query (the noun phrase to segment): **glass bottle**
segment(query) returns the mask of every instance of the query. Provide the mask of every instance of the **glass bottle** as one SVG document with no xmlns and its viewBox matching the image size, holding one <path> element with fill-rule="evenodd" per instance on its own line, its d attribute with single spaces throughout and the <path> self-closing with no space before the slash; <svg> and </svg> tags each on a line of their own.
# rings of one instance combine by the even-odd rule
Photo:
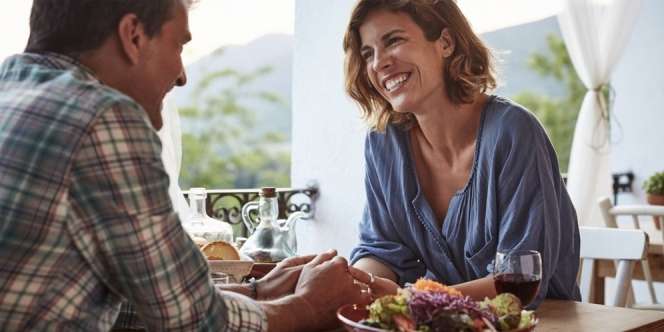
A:
<svg viewBox="0 0 664 332">
<path fill-rule="evenodd" d="M 191 188 L 189 195 L 190 204 L 192 211 L 192 215 L 188 223 L 182 225 L 192 238 L 201 238 L 208 242 L 218 241 L 222 240 L 232 244 L 233 238 L 233 232 L 232 228 L 228 223 L 217 220 L 208 216 L 206 210 L 206 200 L 207 194 L 205 188 Z"/>
<path fill-rule="evenodd" d="M 281 229 L 278 223 L 278 199 L 276 193 L 276 189 L 272 187 L 263 187 L 260 192 L 258 203 L 254 202 L 247 203 L 243 209 L 243 218 L 247 226 L 252 234 L 241 248 L 240 252 L 248 256 L 257 262 L 277 262 L 289 257 L 284 248 L 286 237 L 285 231 Z M 249 211 L 256 208 L 258 211 L 259 224 L 254 229 L 249 217 Z"/>
</svg>

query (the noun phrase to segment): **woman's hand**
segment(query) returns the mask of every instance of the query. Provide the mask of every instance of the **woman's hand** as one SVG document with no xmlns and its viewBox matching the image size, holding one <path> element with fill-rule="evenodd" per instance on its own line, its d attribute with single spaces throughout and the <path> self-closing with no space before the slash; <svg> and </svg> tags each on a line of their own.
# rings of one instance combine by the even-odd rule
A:
<svg viewBox="0 0 664 332">
<path fill-rule="evenodd" d="M 349 271 L 353 278 L 361 283 L 366 284 L 371 291 L 372 298 L 378 298 L 387 295 L 392 295 L 396 294 L 399 287 L 395 282 L 389 279 L 375 276 L 370 273 L 364 271 L 349 265 Z"/>
</svg>

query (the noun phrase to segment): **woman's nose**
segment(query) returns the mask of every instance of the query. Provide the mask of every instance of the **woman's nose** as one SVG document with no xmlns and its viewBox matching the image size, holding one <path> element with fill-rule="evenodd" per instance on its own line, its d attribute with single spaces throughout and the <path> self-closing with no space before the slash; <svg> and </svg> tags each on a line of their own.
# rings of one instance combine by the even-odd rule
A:
<svg viewBox="0 0 664 332">
<path fill-rule="evenodd" d="M 390 67 L 392 63 L 392 58 L 390 54 L 385 52 L 377 52 L 374 56 L 372 64 L 372 67 L 374 71 L 379 71 Z"/>
</svg>

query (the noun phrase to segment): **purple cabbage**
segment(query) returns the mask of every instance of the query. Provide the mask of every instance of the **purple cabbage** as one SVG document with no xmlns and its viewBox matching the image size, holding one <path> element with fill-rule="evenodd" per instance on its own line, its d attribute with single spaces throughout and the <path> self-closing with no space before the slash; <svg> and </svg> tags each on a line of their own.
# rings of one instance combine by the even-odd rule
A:
<svg viewBox="0 0 664 332">
<path fill-rule="evenodd" d="M 435 320 L 436 316 L 442 313 L 466 314 L 473 319 L 483 317 L 493 323 L 497 321 L 497 317 L 490 310 L 480 308 L 480 306 L 468 296 L 457 296 L 439 292 L 416 291 L 412 291 L 409 303 L 409 307 L 411 314 L 417 325 L 423 324 L 427 324 Z"/>
</svg>

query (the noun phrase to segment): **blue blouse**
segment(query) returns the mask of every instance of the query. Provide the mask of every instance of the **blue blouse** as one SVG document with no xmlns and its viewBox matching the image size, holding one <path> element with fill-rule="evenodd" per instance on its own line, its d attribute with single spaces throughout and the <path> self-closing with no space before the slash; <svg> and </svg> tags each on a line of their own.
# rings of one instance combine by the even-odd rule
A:
<svg viewBox="0 0 664 332">
<path fill-rule="evenodd" d="M 538 305 L 544 297 L 551 298 L 581 300 L 576 280 L 579 263 L 579 230 L 575 211 L 561 178 L 555 152 L 544 130 L 536 118 L 525 109 L 504 98 L 492 96 L 482 112 L 476 145 L 474 164 L 467 184 L 451 198 L 441 229 L 437 226 L 436 217 L 420 188 L 411 154 L 408 131 L 389 125 L 385 133 L 370 132 L 365 143 L 366 171 L 365 181 L 367 202 L 360 225 L 360 244 L 351 252 L 351 262 L 370 256 L 386 264 L 398 275 L 400 285 L 424 276 L 450 285 L 485 277 L 497 251 L 536 250 L 541 253 L 543 274 L 538 294 L 532 305 Z"/>
</svg>

